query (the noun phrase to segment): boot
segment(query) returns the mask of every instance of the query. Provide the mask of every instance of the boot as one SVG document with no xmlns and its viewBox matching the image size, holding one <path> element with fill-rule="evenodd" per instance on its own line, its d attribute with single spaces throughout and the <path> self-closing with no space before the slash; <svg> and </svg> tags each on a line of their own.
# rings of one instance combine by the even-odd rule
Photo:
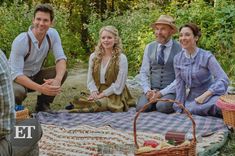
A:
<svg viewBox="0 0 235 156">
<path fill-rule="evenodd" d="M 44 96 L 40 95 L 38 95 L 37 98 L 37 103 L 35 109 L 36 112 L 41 112 L 39 111 L 46 112 L 51 112 L 50 105 L 50 104 L 47 100 L 46 102 L 46 98 Z"/>
</svg>

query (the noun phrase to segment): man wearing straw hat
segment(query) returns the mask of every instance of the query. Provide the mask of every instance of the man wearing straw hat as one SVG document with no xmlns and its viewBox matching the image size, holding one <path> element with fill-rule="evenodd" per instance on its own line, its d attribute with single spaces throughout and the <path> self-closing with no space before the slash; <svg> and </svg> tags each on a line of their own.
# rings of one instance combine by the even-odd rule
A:
<svg viewBox="0 0 235 156">
<path fill-rule="evenodd" d="M 141 83 L 144 93 L 139 99 L 137 103 L 137 112 L 146 103 L 154 97 L 160 98 L 175 99 L 175 94 L 174 83 L 175 75 L 173 65 L 173 61 L 174 57 L 177 53 L 181 51 L 181 47 L 178 42 L 172 39 L 172 35 L 177 32 L 177 28 L 174 23 L 174 19 L 168 15 L 161 15 L 156 22 L 150 25 L 153 29 L 156 37 L 156 40 L 148 44 L 145 48 L 142 64 L 140 71 Z M 152 111 L 156 110 L 163 113 L 170 113 L 174 112 L 172 107 L 172 103 L 164 102 L 158 102 L 150 106 L 146 111 Z"/>
</svg>

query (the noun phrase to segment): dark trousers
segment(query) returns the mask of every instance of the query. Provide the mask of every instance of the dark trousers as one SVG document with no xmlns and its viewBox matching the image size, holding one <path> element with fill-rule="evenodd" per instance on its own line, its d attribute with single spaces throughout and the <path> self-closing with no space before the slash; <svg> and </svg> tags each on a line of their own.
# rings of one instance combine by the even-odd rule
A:
<svg viewBox="0 0 235 156">
<path fill-rule="evenodd" d="M 168 102 L 164 102 L 160 101 L 156 103 L 149 106 L 145 111 L 146 112 L 155 111 L 157 110 L 158 112 L 165 113 L 170 114 L 168 113 L 173 113 L 174 111 L 173 107 L 173 103 Z M 139 111 L 144 105 L 145 104 L 149 102 L 145 94 L 142 94 L 138 100 L 136 108 L 137 111 Z M 174 100 L 175 98 L 175 94 L 167 94 L 160 98 L 165 99 L 170 99 Z"/>
<path fill-rule="evenodd" d="M 41 70 L 35 75 L 29 78 L 33 81 L 39 84 L 43 84 L 44 83 L 44 79 L 50 79 L 55 78 L 56 74 L 56 70 L 55 67 L 49 67 L 51 68 L 46 68 Z M 21 85 L 15 82 L 13 84 L 15 99 L 16 104 L 22 104 L 22 103 L 25 99 L 27 97 L 27 93 L 29 92 L 33 92 L 33 90 L 28 89 Z M 42 94 L 44 100 L 45 99 L 48 103 L 52 103 L 55 97 L 56 96 L 49 96 Z M 66 72 L 62 80 L 61 84 L 63 84 L 67 77 L 67 72 Z"/>
</svg>

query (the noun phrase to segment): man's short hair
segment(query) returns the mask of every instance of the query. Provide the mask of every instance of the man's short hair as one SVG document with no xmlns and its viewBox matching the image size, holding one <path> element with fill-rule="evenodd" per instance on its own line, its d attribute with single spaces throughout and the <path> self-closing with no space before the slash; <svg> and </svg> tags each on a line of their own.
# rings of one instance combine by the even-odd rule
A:
<svg viewBox="0 0 235 156">
<path fill-rule="evenodd" d="M 54 12 L 52 6 L 48 4 L 41 4 L 37 5 L 34 11 L 34 18 L 36 14 L 39 10 L 40 11 L 43 12 L 51 14 L 50 15 L 50 20 L 53 21 L 54 17 Z"/>
</svg>

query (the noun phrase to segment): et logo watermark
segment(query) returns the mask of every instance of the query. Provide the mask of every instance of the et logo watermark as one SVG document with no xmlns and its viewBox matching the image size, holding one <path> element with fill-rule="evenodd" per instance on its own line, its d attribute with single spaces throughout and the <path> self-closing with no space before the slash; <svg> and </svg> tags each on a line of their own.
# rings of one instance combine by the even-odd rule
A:
<svg viewBox="0 0 235 156">
<path fill-rule="evenodd" d="M 32 130 L 34 130 L 37 128 L 34 126 L 15 126 L 15 134 L 14 139 L 32 139 Z"/>
<path fill-rule="evenodd" d="M 18 146 L 18 147 L 22 146 L 22 147 L 36 144 L 40 139 L 42 135 L 42 130 L 40 124 L 37 120 L 38 119 L 30 118 L 32 119 L 28 119 L 21 121 L 17 122 L 14 126 L 13 130 L 13 134 L 11 135 L 10 136 L 11 142 L 13 146 Z"/>
</svg>

